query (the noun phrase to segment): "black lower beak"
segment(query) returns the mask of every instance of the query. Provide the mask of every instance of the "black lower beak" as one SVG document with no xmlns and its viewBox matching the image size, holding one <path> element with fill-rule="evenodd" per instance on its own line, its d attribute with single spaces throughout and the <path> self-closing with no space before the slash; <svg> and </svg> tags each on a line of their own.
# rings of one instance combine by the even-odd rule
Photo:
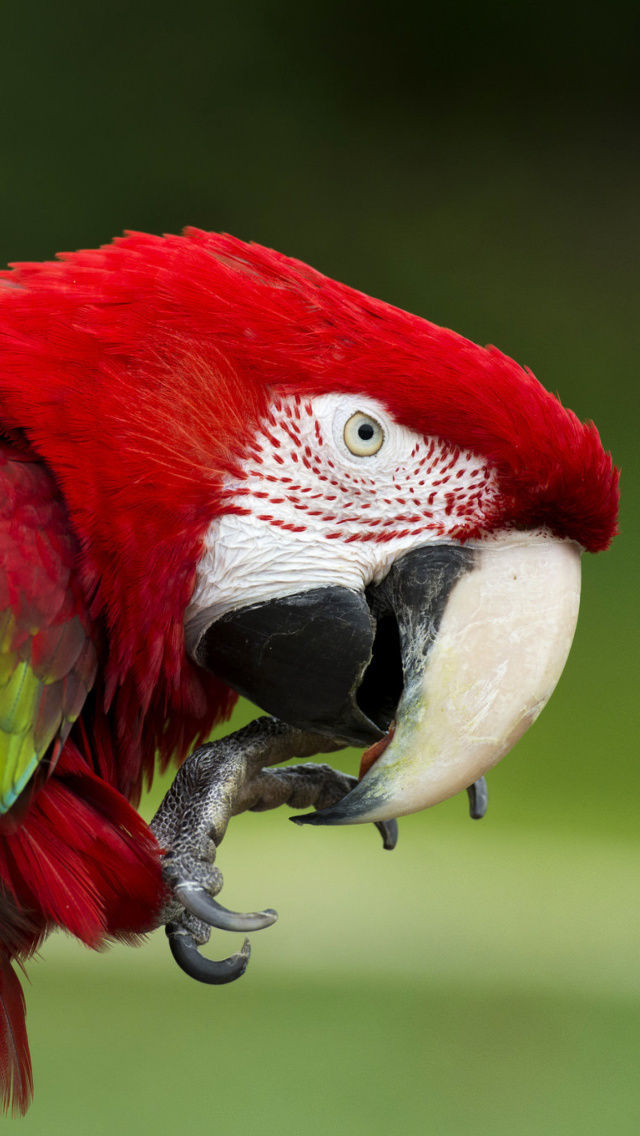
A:
<svg viewBox="0 0 640 1136">
<path fill-rule="evenodd" d="M 358 746 L 369 746 L 384 737 L 394 717 L 404 687 L 413 673 L 424 668 L 424 661 L 434 639 L 450 592 L 460 575 L 472 567 L 473 553 L 457 545 L 433 545 L 415 549 L 394 563 L 385 579 L 361 593 L 338 587 L 316 588 L 229 612 L 205 627 L 191 653 L 195 661 L 266 711 L 292 725 Z"/>
</svg>

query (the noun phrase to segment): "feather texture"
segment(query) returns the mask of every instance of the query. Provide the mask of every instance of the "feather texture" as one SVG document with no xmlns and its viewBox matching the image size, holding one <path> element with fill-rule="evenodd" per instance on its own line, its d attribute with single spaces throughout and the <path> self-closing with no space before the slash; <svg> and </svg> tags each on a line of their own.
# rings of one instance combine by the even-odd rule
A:
<svg viewBox="0 0 640 1136">
<path fill-rule="evenodd" d="M 22 988 L 6 953 L 0 949 L 0 1101 L 5 1109 L 11 1107 L 14 1114 L 24 1113 L 29 1105 L 33 1091 L 33 1080 L 26 1028 L 26 1006 Z"/>
<path fill-rule="evenodd" d="M 95 948 L 111 937 L 132 937 L 153 926 L 162 897 L 159 851 L 148 828 L 116 787 L 118 780 L 115 738 L 102 703 L 88 696 L 95 682 L 97 658 L 92 635 L 97 635 L 77 581 L 78 547 L 54 479 L 34 456 L 9 443 L 0 446 L 0 788 L 0 1088 L 5 1107 L 24 1112 L 31 1096 L 32 1082 L 22 989 L 11 962 L 28 958 L 49 929 L 60 926 Z M 77 740 L 68 738 L 76 722 Z"/>
<path fill-rule="evenodd" d="M 3 567 L 0 576 L 0 815 L 8 813 L 56 739 L 63 743 L 94 682 L 97 663 L 86 606 L 74 576 L 79 551 L 56 485 L 44 466 L 6 443 L 0 446 L 0 547 Z"/>
<path fill-rule="evenodd" d="M 91 770 L 79 748 L 69 739 L 62 751 L 55 771 L 34 796 L 21 826 L 0 838 L 0 1084 L 0 1097 L 16 1111 L 25 1111 L 31 1095 L 32 1078 L 24 1015 L 24 998 L 10 960 L 28 958 L 48 931 L 61 926 L 92 948 L 102 948 L 111 938 L 130 940 L 154 927 L 165 896 L 158 845 L 145 823 L 123 797 Z"/>
</svg>

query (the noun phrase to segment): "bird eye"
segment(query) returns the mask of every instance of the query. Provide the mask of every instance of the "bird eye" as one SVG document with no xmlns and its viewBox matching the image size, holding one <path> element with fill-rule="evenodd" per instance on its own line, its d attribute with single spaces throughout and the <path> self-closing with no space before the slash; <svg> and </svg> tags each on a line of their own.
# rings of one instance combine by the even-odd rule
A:
<svg viewBox="0 0 640 1136">
<path fill-rule="evenodd" d="M 383 429 L 376 420 L 361 412 L 357 412 L 348 419 L 344 429 L 344 442 L 351 453 L 357 456 L 372 456 L 380 450 L 384 440 Z"/>
</svg>

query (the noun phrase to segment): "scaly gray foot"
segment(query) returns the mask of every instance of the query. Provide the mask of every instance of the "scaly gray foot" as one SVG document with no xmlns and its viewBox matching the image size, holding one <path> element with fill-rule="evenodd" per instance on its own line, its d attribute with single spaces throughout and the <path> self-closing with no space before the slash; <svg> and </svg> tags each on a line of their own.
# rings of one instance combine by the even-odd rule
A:
<svg viewBox="0 0 640 1136">
<path fill-rule="evenodd" d="M 270 926 L 278 916 L 272 909 L 249 913 L 230 912 L 215 900 L 224 882 L 214 859 L 231 817 L 247 810 L 264 811 L 286 804 L 294 808 L 326 808 L 340 800 L 356 784 L 356 779 L 324 765 L 308 764 L 280 769 L 264 768 L 294 757 L 303 757 L 340 748 L 343 743 L 298 730 L 272 718 L 262 718 L 222 740 L 202 746 L 184 762 L 151 825 L 164 852 L 163 873 L 171 896 L 162 914 L 174 959 L 191 976 L 206 983 L 220 984 L 236 980 L 247 967 L 251 951 L 247 938 L 240 952 L 221 961 L 207 960 L 197 950 L 209 940 L 211 928 L 236 931 L 251 931 Z M 397 841 L 397 823 L 391 821 L 378 823 L 385 848 L 392 849 Z"/>
</svg>

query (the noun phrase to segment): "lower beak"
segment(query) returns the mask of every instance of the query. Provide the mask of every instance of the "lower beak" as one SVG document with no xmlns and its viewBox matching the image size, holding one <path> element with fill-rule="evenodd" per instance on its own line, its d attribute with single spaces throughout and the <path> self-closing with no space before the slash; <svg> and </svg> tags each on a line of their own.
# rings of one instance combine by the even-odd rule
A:
<svg viewBox="0 0 640 1136">
<path fill-rule="evenodd" d="M 428 579 L 421 581 L 406 569 L 412 558 L 431 550 L 426 546 L 398 560 L 378 589 L 380 599 L 393 607 L 399 626 L 404 682 L 392 738 L 355 788 L 335 806 L 297 819 L 301 822 L 321 825 L 348 824 L 387 820 L 427 808 L 469 787 L 506 755 L 538 716 L 557 684 L 567 658 L 576 626 L 580 591 L 580 547 L 541 532 L 505 534 L 482 542 L 467 554 L 473 558 L 448 589 L 442 588 L 443 610 L 434 614 L 433 602 L 416 603 L 415 589 L 434 585 L 433 562 Z"/>
</svg>

